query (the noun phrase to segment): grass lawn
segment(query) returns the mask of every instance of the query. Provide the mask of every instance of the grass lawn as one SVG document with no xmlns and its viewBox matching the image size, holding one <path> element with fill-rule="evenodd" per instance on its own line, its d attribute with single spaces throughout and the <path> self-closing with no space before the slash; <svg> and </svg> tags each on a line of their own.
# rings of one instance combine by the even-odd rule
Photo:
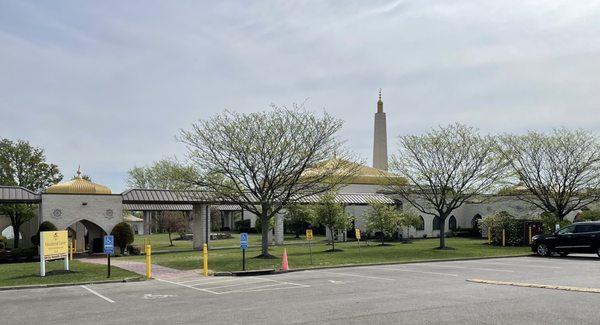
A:
<svg viewBox="0 0 600 325">
<path fill-rule="evenodd" d="M 171 246 L 168 238 L 168 234 L 162 234 L 140 235 L 136 235 L 134 239 L 134 245 L 139 245 L 143 249 L 144 239 L 147 239 L 152 246 L 152 251 L 177 250 L 193 249 L 191 240 L 173 240 L 173 246 Z M 239 233 L 232 233 L 232 238 L 229 239 L 213 240 L 209 243 L 213 247 L 239 247 L 240 242 Z M 294 235 L 290 235 L 286 234 L 284 238 L 286 244 L 304 243 L 304 236 L 297 240 Z M 249 234 L 249 245 L 260 245 L 262 236 L 259 234 Z M 325 240 L 325 236 L 321 236 L 315 235 L 315 241 L 321 241 Z M 180 237 L 176 234 L 172 234 L 174 239 Z"/>
<path fill-rule="evenodd" d="M 459 238 L 448 238 L 446 241 L 451 250 L 439 250 L 433 249 L 439 245 L 439 239 L 426 239 L 416 240 L 410 244 L 394 243 L 389 246 L 377 246 L 377 242 L 370 242 L 368 247 L 363 241 L 359 250 L 356 242 L 336 243 L 336 249 L 343 249 L 339 252 L 326 252 L 331 246 L 321 242 L 312 243 L 313 264 L 310 263 L 309 248 L 307 244 L 286 246 L 290 268 L 298 268 L 324 266 L 345 265 L 368 263 L 400 262 L 420 260 L 430 260 L 469 257 L 487 257 L 505 255 L 517 255 L 531 252 L 529 247 L 496 247 L 487 245 L 486 240 Z M 201 254 L 196 251 L 155 255 L 152 258 L 152 263 L 179 269 L 193 269 L 201 267 Z M 216 271 L 234 271 L 241 270 L 241 259 L 242 255 L 240 249 L 224 249 L 209 251 L 209 269 Z M 247 249 L 247 258 L 246 265 L 247 269 L 280 268 L 283 247 L 271 247 L 270 253 L 279 258 L 269 260 L 252 258 L 260 253 L 260 248 L 256 247 Z M 143 261 L 144 256 L 130 256 L 125 258 Z"/>
<path fill-rule="evenodd" d="M 0 287 L 8 286 L 27 285 L 50 284 L 97 281 L 107 280 L 107 266 L 86 263 L 75 261 L 70 261 L 70 271 L 63 271 L 64 262 L 61 260 L 46 262 L 46 277 L 39 277 L 39 262 L 6 264 L 0 264 Z M 133 277 L 139 277 L 134 273 L 115 267 L 111 267 L 111 280 L 123 279 Z"/>
</svg>

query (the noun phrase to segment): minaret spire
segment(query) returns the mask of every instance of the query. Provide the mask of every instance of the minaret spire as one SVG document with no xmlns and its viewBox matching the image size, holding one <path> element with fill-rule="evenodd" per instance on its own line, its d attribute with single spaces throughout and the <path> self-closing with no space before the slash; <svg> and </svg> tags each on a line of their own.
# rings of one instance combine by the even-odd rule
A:
<svg viewBox="0 0 600 325">
<path fill-rule="evenodd" d="M 387 171 L 388 169 L 387 136 L 386 125 L 386 115 L 383 109 L 383 102 L 381 98 L 381 87 L 379 90 L 379 95 L 377 103 L 377 113 L 375 114 L 374 129 L 374 136 L 373 159 L 373 167 L 382 170 Z"/>
</svg>

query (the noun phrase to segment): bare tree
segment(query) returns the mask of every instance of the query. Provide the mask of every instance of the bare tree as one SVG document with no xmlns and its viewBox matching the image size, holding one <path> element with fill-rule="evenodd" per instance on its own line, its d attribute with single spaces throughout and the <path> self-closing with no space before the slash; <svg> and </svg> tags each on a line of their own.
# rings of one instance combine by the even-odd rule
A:
<svg viewBox="0 0 600 325">
<path fill-rule="evenodd" d="M 342 126 L 342 121 L 324 113 L 322 117 L 308 112 L 301 107 L 281 108 L 273 105 L 270 111 L 243 114 L 227 111 L 210 119 L 200 121 L 193 125 L 191 130 L 182 130 L 178 139 L 188 146 L 188 158 L 203 175 L 196 180 L 196 184 L 213 191 L 224 199 L 239 205 L 260 217 L 262 226 L 262 252 L 259 257 L 269 258 L 268 221 L 291 201 L 328 191 L 335 188 L 356 171 L 356 164 L 352 163 L 350 155 L 343 149 L 342 144 L 335 136 Z"/>
<path fill-rule="evenodd" d="M 168 234 L 170 245 L 168 246 L 173 246 L 172 233 L 178 233 L 181 239 L 187 228 L 185 216 L 182 212 L 168 211 L 164 211 L 161 215 L 159 219 L 161 226 Z"/>
<path fill-rule="evenodd" d="M 184 164 L 174 157 L 170 157 L 159 160 L 148 166 L 136 166 L 129 170 L 126 181 L 128 188 L 159 189 L 184 190 L 193 188 L 193 184 L 189 181 L 197 178 L 197 173 L 193 167 Z"/>
<path fill-rule="evenodd" d="M 409 135 L 400 137 L 400 143 L 401 147 L 398 153 L 392 160 L 392 170 L 408 180 L 409 185 L 404 185 L 400 181 L 393 179 L 391 190 L 399 195 L 422 213 L 439 217 L 440 223 L 440 249 L 445 249 L 445 226 L 446 218 L 451 215 L 453 211 L 461 206 L 468 200 L 481 194 L 489 193 L 498 182 L 505 177 L 508 164 L 497 151 L 496 140 L 490 136 L 481 136 L 476 129 L 459 124 L 453 124 L 448 126 L 435 129 L 423 135 Z"/>
<path fill-rule="evenodd" d="M 543 134 L 535 132 L 530 132 L 525 135 L 510 135 L 502 137 L 501 151 L 510 162 L 513 170 L 518 181 L 528 189 L 527 193 L 517 193 L 520 199 L 556 216 L 560 221 L 572 211 L 580 209 L 600 199 L 600 145 L 598 137 L 590 132 L 579 130 L 556 129 L 550 134 Z"/>
</svg>

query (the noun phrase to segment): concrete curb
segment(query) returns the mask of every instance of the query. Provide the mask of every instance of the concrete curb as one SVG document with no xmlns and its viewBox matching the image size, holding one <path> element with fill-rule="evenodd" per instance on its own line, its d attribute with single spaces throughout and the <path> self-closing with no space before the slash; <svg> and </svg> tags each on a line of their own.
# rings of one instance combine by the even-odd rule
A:
<svg viewBox="0 0 600 325">
<path fill-rule="evenodd" d="M 399 265 L 402 264 L 416 264 L 434 262 L 448 262 L 457 261 L 480 260 L 491 259 L 506 258 L 530 256 L 537 256 L 531 253 L 525 253 L 527 254 L 508 255 L 504 255 L 484 257 L 471 257 L 459 258 L 424 260 L 403 261 L 393 262 L 372 263 L 354 264 L 350 264 L 327 266 L 321 266 L 302 268 L 289 269 L 288 271 L 284 272 L 280 270 L 275 270 L 270 274 L 281 274 L 293 272 L 306 271 L 310 270 L 333 269 L 367 266 Z M 213 275 L 216 276 L 234 276 L 236 272 L 223 271 L 221 272 L 214 272 Z"/>
<path fill-rule="evenodd" d="M 18 290 L 25 289 L 38 289 L 43 288 L 62 287 L 95 284 L 120 283 L 144 281 L 146 277 L 140 276 L 138 277 L 133 277 L 116 280 L 87 281 L 83 282 L 69 283 L 42 284 L 38 285 L 32 285 L 10 286 L 0 287 L 0 291 Z"/>
<path fill-rule="evenodd" d="M 482 284 L 499 285 L 521 287 L 557 290 L 568 291 L 580 292 L 589 293 L 600 293 L 600 288 L 578 287 L 568 286 L 554 285 L 536 284 L 530 283 L 510 282 L 490 280 L 474 279 L 468 279 L 465 281 L 469 282 Z"/>
</svg>

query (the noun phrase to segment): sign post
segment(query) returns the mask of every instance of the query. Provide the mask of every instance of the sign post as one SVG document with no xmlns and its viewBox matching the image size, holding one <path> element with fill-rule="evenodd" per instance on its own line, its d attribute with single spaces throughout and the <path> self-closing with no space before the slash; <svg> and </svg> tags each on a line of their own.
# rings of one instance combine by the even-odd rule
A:
<svg viewBox="0 0 600 325">
<path fill-rule="evenodd" d="M 64 269 L 69 271 L 69 254 L 68 233 L 65 229 L 64 231 L 45 231 L 40 233 L 40 276 L 45 276 L 45 262 L 51 260 L 64 259 Z"/>
<path fill-rule="evenodd" d="M 311 242 L 313 239 L 313 230 L 311 229 L 306 229 L 306 236 L 308 243 L 309 247 L 310 261 L 311 266 L 313 263 L 313 259 L 312 255 Z"/>
<path fill-rule="evenodd" d="M 358 250 L 360 256 L 360 246 L 361 232 L 359 228 L 355 228 L 355 236 L 357 240 Z"/>
<path fill-rule="evenodd" d="M 240 246 L 242 250 L 242 270 L 245 271 L 246 250 L 248 245 L 248 233 L 240 233 Z"/>
<path fill-rule="evenodd" d="M 106 253 L 107 257 L 107 277 L 110 278 L 111 272 L 111 265 L 110 260 L 111 254 L 114 254 L 114 236 L 110 235 L 108 235 L 103 237 L 103 250 L 105 255 Z"/>
</svg>

